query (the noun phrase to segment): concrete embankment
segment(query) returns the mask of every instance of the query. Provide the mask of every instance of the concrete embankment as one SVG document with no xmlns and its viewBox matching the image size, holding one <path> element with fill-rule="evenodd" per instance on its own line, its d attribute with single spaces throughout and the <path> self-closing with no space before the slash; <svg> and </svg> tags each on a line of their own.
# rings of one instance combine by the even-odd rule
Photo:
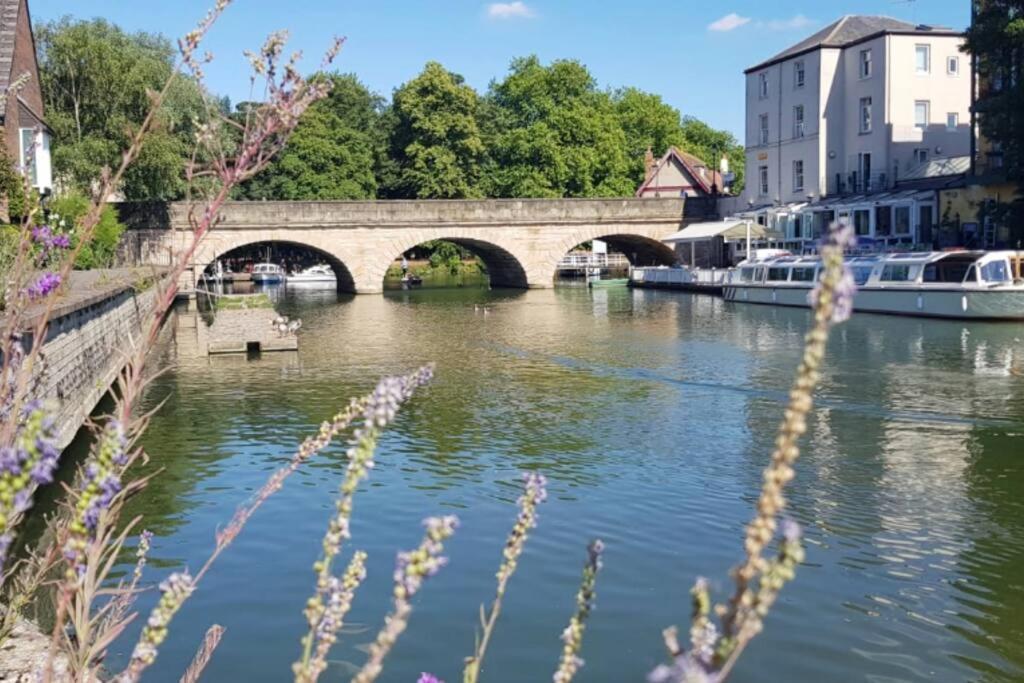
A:
<svg viewBox="0 0 1024 683">
<path fill-rule="evenodd" d="M 66 447 L 110 388 L 125 365 L 133 348 L 143 335 L 142 327 L 155 305 L 155 288 L 151 285 L 154 273 L 146 269 L 114 269 L 73 273 L 52 310 L 40 359 L 33 371 L 34 384 L 33 399 L 54 400 L 59 406 L 59 447 Z M 28 312 L 27 330 L 32 329 L 43 312 L 42 307 Z M 26 334 L 26 348 L 32 343 Z"/>
</svg>

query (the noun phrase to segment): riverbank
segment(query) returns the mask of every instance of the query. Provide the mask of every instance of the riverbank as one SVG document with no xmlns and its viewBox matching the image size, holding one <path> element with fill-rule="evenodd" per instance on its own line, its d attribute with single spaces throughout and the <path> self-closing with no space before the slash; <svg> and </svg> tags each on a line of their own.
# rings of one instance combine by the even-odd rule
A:
<svg viewBox="0 0 1024 683">
<path fill-rule="evenodd" d="M 72 272 L 52 308 L 41 355 L 32 375 L 36 387 L 31 399 L 56 402 L 59 406 L 57 417 L 59 428 L 57 443 L 61 450 L 67 446 L 113 383 L 126 362 L 132 340 L 140 339 L 141 327 L 154 308 L 156 292 L 152 285 L 157 272 L 149 268 L 124 268 Z M 23 329 L 28 331 L 34 328 L 45 311 L 45 306 L 37 305 L 28 309 Z M 23 343 L 27 350 L 33 342 L 27 333 Z"/>
</svg>

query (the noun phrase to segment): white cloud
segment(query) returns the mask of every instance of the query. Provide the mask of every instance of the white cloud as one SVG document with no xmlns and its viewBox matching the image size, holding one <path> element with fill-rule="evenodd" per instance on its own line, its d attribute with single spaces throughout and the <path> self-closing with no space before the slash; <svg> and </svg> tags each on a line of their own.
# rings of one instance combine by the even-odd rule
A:
<svg viewBox="0 0 1024 683">
<path fill-rule="evenodd" d="M 487 9 L 487 16 L 492 19 L 498 20 L 521 19 L 535 18 L 536 14 L 533 9 L 520 0 L 516 0 L 512 2 L 502 2 L 490 4 Z"/>
<path fill-rule="evenodd" d="M 736 13 L 731 13 L 722 17 L 709 25 L 707 30 L 715 32 L 729 32 L 749 23 L 752 20 L 748 17 L 743 17 Z"/>
<path fill-rule="evenodd" d="M 768 30 L 775 31 L 797 30 L 809 27 L 815 24 L 815 21 L 801 14 L 798 14 L 788 19 L 775 19 L 758 22 L 758 25 Z"/>
</svg>

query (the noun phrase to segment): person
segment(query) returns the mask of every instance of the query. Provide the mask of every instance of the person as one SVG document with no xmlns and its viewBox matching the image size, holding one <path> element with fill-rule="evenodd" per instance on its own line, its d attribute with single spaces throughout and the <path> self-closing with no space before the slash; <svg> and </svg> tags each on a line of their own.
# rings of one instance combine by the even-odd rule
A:
<svg viewBox="0 0 1024 683">
<path fill-rule="evenodd" d="M 407 259 L 404 254 L 401 261 L 401 266 L 403 277 L 408 274 L 409 264 Z"/>
</svg>

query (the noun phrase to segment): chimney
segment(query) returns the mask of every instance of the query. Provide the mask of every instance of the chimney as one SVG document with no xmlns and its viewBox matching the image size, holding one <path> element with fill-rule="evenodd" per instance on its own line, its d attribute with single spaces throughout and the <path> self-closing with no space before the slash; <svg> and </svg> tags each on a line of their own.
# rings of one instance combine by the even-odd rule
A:
<svg viewBox="0 0 1024 683">
<path fill-rule="evenodd" d="M 653 153 L 652 148 L 648 147 L 645 154 L 645 182 L 650 180 L 653 176 L 656 164 Z"/>
</svg>

